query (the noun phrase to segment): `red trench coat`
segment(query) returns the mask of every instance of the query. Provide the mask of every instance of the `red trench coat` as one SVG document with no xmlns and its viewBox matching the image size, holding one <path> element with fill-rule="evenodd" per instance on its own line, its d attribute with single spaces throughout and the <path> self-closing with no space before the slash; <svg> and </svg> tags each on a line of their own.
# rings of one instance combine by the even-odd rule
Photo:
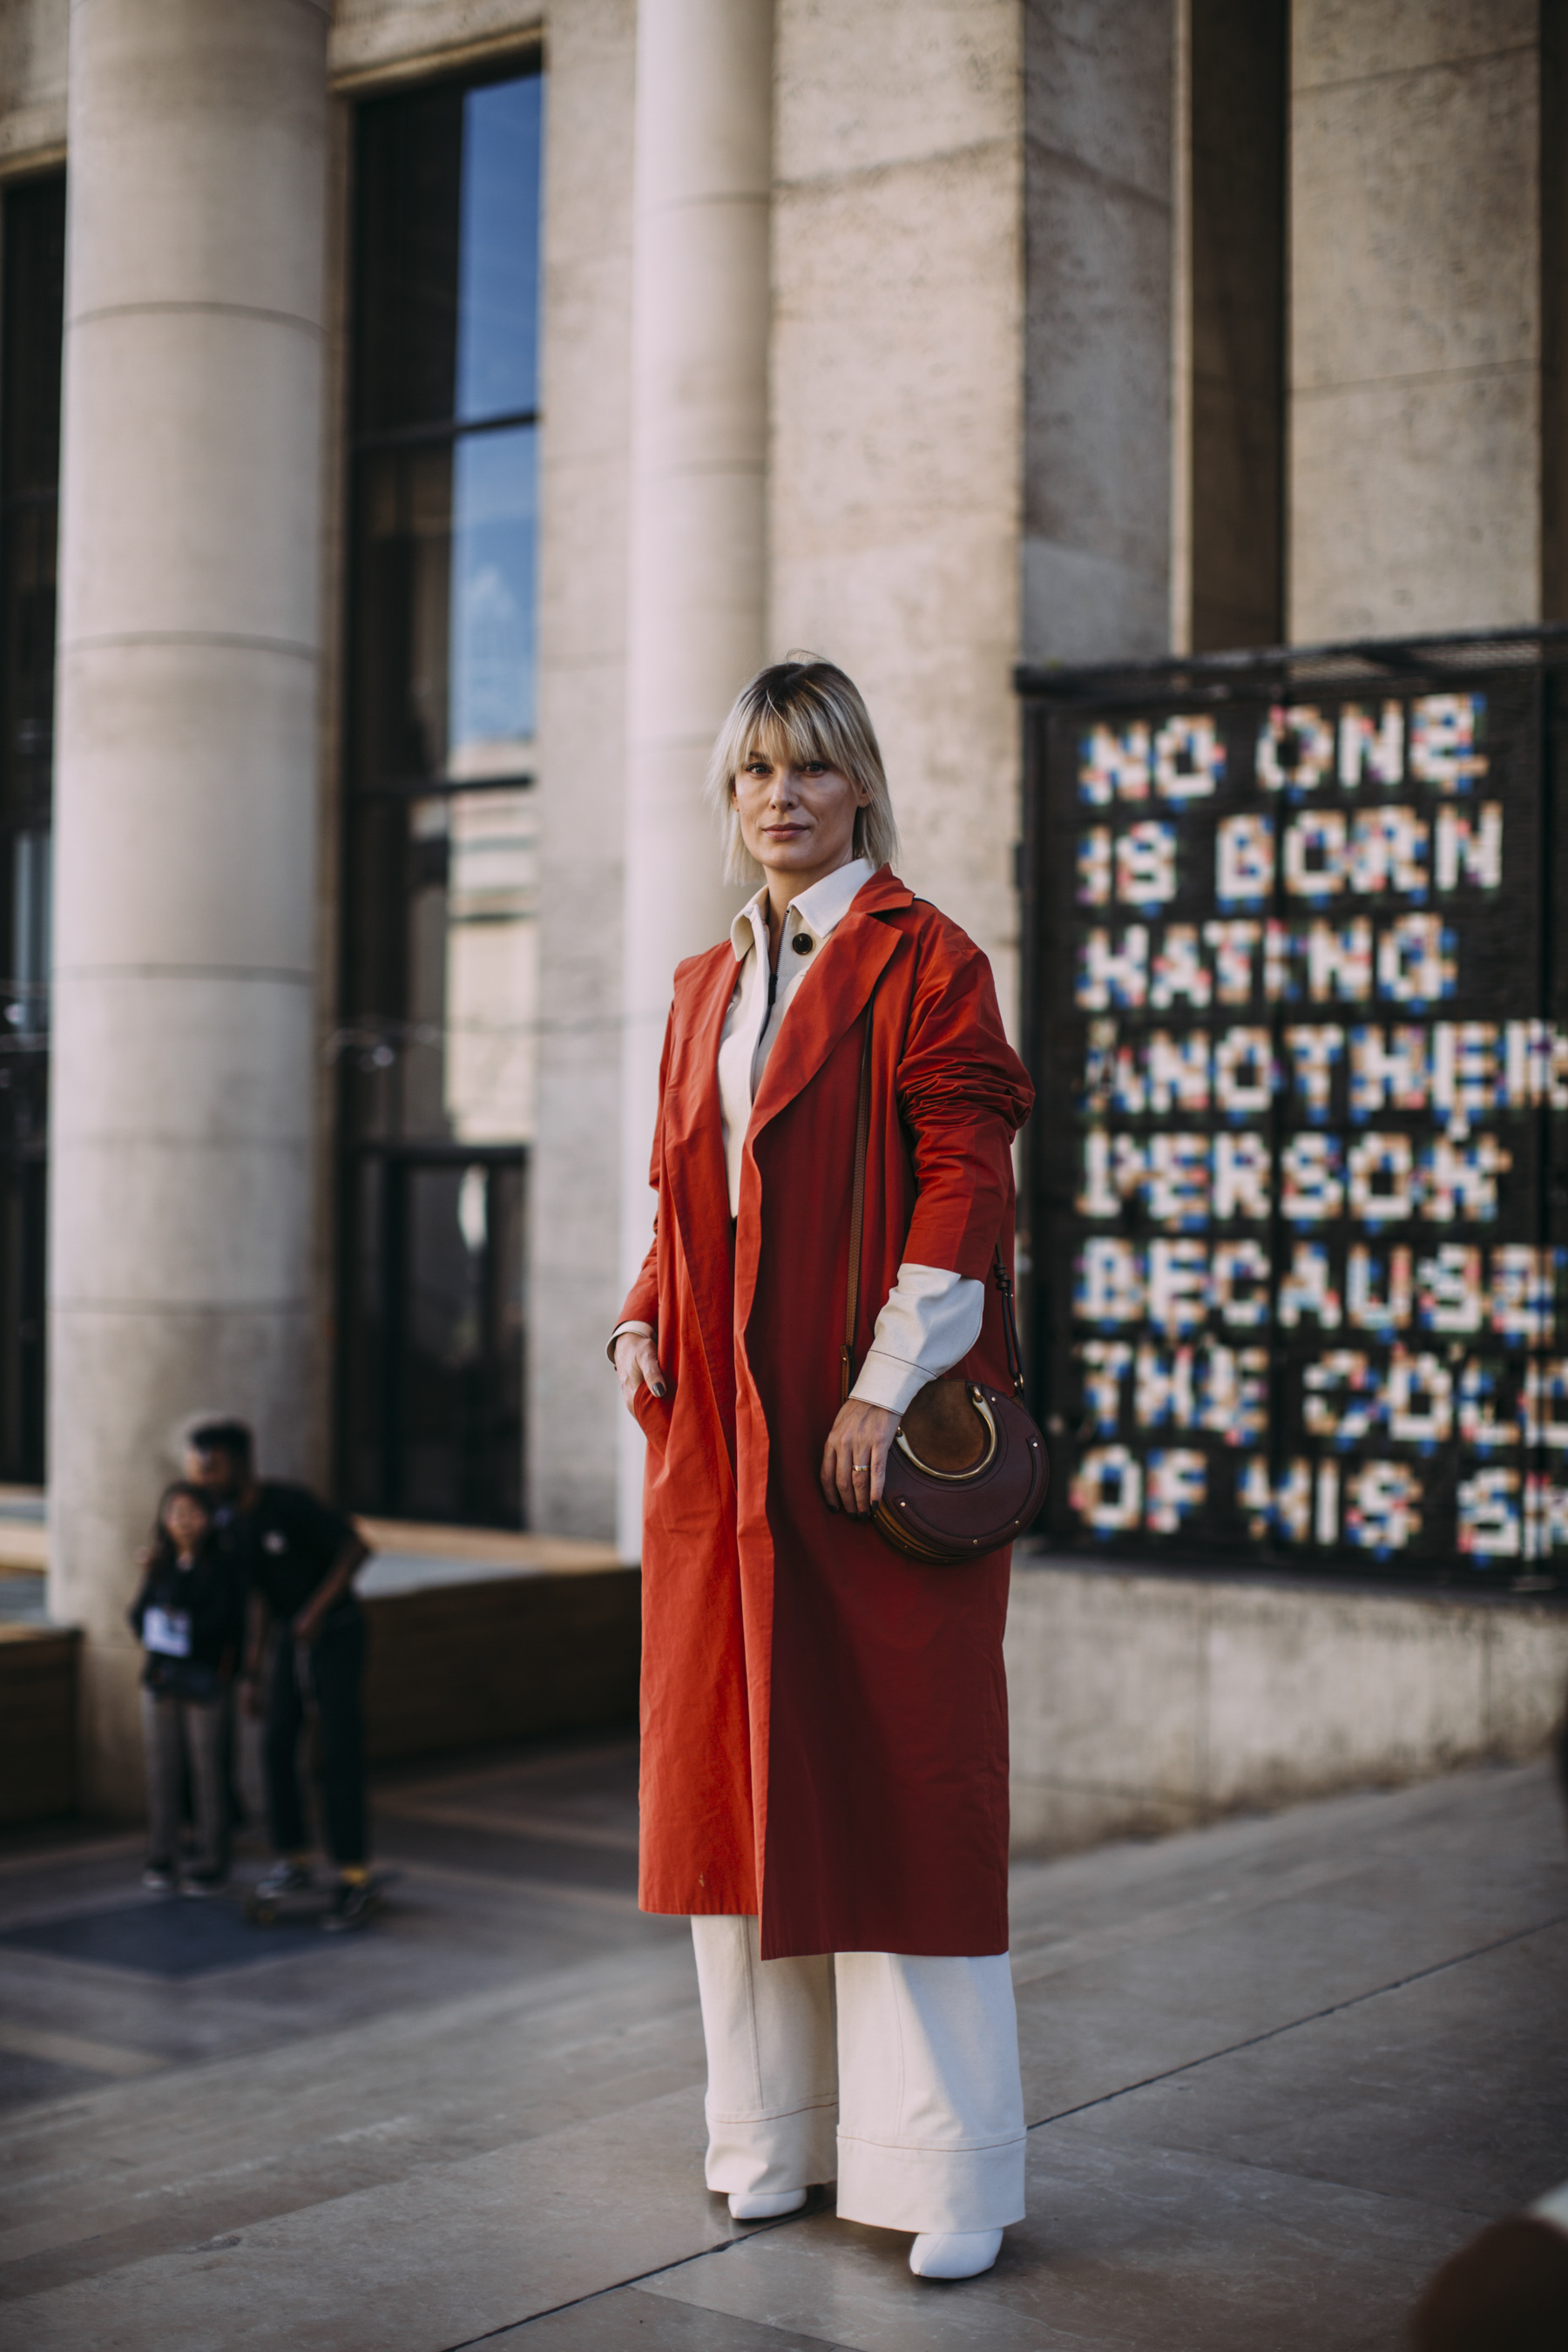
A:
<svg viewBox="0 0 1568 2352">
<path fill-rule="evenodd" d="M 827 1512 L 816 1475 L 838 1401 L 855 1128 L 866 1005 L 872 1001 L 871 1109 L 857 1363 L 903 1259 L 986 1279 L 997 1239 L 1011 1263 L 1014 1201 L 1010 1145 L 1034 1098 L 1026 1071 L 1005 1041 L 988 961 L 958 927 L 882 869 L 864 885 L 790 1003 L 752 1108 L 735 1225 L 729 1212 L 716 1058 L 737 968 L 728 941 L 679 967 L 667 1034 L 651 1179 L 658 1194 L 656 1239 L 622 1314 L 654 1324 L 670 1396 L 638 1388 L 636 1409 L 646 1437 L 640 1905 L 653 1913 L 760 1914 L 763 1958 L 855 1950 L 980 1955 L 1006 1949 L 1007 1715 L 1002 1649 L 1010 1550 L 950 1569 L 916 1565 L 889 1549 L 868 1523 Z M 1006 1386 L 999 1296 L 989 1280 L 984 1325 L 965 1372 Z"/>
</svg>

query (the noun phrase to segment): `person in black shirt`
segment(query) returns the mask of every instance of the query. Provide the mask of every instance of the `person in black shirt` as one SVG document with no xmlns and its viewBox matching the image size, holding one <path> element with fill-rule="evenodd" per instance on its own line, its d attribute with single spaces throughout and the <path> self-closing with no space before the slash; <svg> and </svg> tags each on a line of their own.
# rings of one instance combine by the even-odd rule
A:
<svg viewBox="0 0 1568 2352">
<path fill-rule="evenodd" d="M 308 1698 L 314 1702 L 320 1735 L 321 1795 L 328 1844 L 340 1876 L 329 1926 L 357 1925 L 370 1901 L 363 1745 L 362 1686 L 366 1630 L 352 1583 L 370 1550 L 351 1522 L 299 1486 L 254 1476 L 251 1432 L 242 1422 L 219 1422 L 198 1426 L 188 1438 L 189 1475 L 212 1499 L 220 1539 L 242 1569 L 251 1593 L 251 1629 L 245 1673 L 251 1712 L 263 1712 L 258 1691 L 268 1625 L 278 1629 L 265 1699 L 265 1746 L 270 1832 L 278 1860 L 259 1891 L 278 1895 L 311 1885 L 310 1857 L 298 1773 L 298 1746 Z"/>
<path fill-rule="evenodd" d="M 246 1629 L 246 1591 L 242 1572 L 218 1542 L 210 1500 L 200 1487 L 184 1482 L 170 1486 L 161 1500 L 142 1585 L 128 1618 L 145 1653 L 141 1702 L 148 1777 L 149 1852 L 142 1883 L 160 1891 L 172 1891 L 176 1883 L 182 1770 L 188 1758 L 195 1805 L 198 1849 L 195 1868 L 178 1879 L 181 1892 L 199 1895 L 214 1892 L 226 1878 L 227 1805 L 221 1755 L 226 1692 L 238 1662 Z"/>
</svg>

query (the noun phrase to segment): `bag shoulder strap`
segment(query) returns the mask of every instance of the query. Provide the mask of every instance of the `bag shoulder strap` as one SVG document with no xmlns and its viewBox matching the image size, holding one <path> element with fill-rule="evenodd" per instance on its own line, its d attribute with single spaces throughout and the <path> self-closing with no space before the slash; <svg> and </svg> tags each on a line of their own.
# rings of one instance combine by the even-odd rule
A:
<svg viewBox="0 0 1568 2352">
<path fill-rule="evenodd" d="M 998 1240 L 994 1252 L 994 1273 L 1003 1303 L 1004 1331 L 1008 1370 L 1016 1400 L 1022 1405 L 1026 1401 L 1025 1381 L 1014 1308 L 1014 1282 L 1005 1265 Z"/>
<path fill-rule="evenodd" d="M 851 1209 L 844 1339 L 841 1351 L 840 1402 L 847 1402 L 855 1373 L 854 1352 L 860 1281 L 866 1170 L 870 1111 L 869 1089 L 875 988 L 866 1008 L 865 1032 L 860 1062 Z"/>
</svg>

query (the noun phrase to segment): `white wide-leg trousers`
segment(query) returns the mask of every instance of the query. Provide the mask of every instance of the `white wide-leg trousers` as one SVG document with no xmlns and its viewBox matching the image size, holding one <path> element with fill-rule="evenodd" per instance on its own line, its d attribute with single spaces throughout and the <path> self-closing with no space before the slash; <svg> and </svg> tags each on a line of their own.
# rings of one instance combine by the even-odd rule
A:
<svg viewBox="0 0 1568 2352">
<path fill-rule="evenodd" d="M 783 2192 L 837 2179 L 839 2216 L 873 2226 L 919 2232 L 997 2230 L 1024 2218 L 1025 2132 L 1013 1989 L 1007 1957 L 916 1957 L 865 1952 L 762 1961 L 755 1916 L 710 1916 L 691 1919 L 709 2067 L 707 2186 L 721 2192 Z"/>
</svg>

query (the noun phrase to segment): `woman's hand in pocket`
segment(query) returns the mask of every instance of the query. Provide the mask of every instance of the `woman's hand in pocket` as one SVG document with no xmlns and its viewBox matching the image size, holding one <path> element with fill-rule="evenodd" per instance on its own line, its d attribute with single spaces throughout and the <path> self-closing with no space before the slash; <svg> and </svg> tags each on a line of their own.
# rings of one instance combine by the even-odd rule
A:
<svg viewBox="0 0 1568 2352">
<path fill-rule="evenodd" d="M 615 1368 L 626 1410 L 636 1415 L 635 1399 L 639 1387 L 646 1383 L 655 1396 L 663 1399 L 668 1395 L 669 1385 L 658 1360 L 655 1337 L 648 1332 L 626 1332 L 615 1342 Z"/>
</svg>

